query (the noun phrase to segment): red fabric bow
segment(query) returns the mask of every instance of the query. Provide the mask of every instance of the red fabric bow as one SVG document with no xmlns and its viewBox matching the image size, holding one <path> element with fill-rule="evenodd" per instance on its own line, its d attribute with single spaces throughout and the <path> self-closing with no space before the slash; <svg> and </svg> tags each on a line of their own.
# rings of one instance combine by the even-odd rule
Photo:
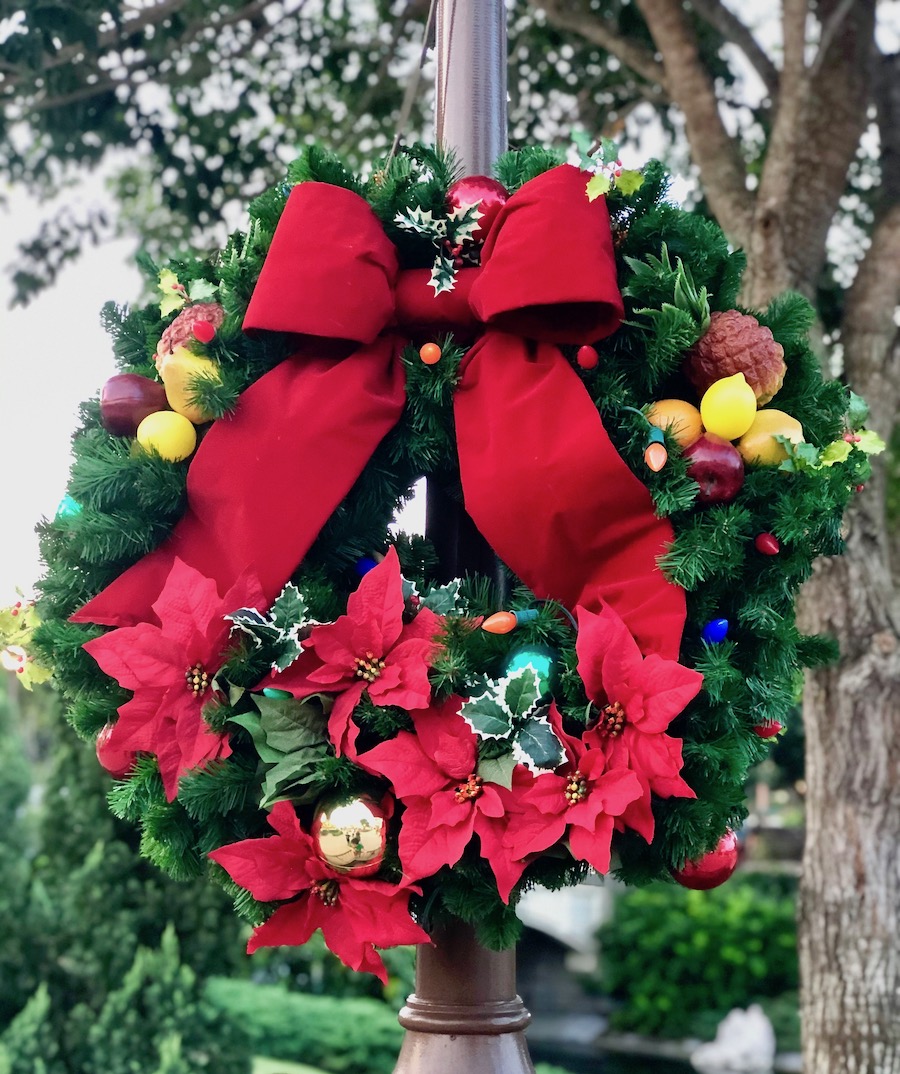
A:
<svg viewBox="0 0 900 1074">
<path fill-rule="evenodd" d="M 498 556 L 540 597 L 597 610 L 603 600 L 615 607 L 644 651 L 677 658 L 685 615 L 684 593 L 662 576 L 655 561 L 672 539 L 671 525 L 655 516 L 650 494 L 619 457 L 585 388 L 557 345 L 593 342 L 614 332 L 623 316 L 606 205 L 586 199 L 584 173 L 565 165 L 533 179 L 508 200 L 484 245 L 481 269 L 462 269 L 454 291 L 434 297 L 425 270 L 397 271 L 396 252 L 367 203 L 349 190 L 318 183 L 301 183 L 290 195 L 245 318 L 244 328 L 288 331 L 300 336 L 299 351 L 244 391 L 234 418 L 216 421 L 202 441 L 188 472 L 186 512 L 165 544 L 138 562 L 74 615 L 73 620 L 124 626 L 153 618 L 152 606 L 176 555 L 226 587 L 252 564 L 270 600 L 276 596 L 403 409 L 405 394 L 400 350 L 411 334 L 427 327 L 480 335 L 466 356 L 454 407 L 465 507 Z M 336 345 L 350 356 L 334 358 Z"/>
</svg>

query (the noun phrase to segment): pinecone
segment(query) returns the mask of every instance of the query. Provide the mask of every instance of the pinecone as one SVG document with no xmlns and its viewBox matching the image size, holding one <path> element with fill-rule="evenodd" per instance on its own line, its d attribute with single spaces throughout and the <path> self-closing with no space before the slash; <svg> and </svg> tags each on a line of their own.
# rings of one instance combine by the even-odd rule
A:
<svg viewBox="0 0 900 1074">
<path fill-rule="evenodd" d="M 185 345 L 194 339 L 193 326 L 197 321 L 207 321 L 217 330 L 224 321 L 224 309 L 217 303 L 195 303 L 185 307 L 164 331 L 157 347 L 157 354 L 163 356 L 172 353 L 176 347 Z"/>
<path fill-rule="evenodd" d="M 711 314 L 709 328 L 688 353 L 683 369 L 700 396 L 714 381 L 742 372 L 755 393 L 760 406 L 769 402 L 782 386 L 786 370 L 782 346 L 776 342 L 769 328 L 763 326 L 753 317 L 733 309 Z"/>
</svg>

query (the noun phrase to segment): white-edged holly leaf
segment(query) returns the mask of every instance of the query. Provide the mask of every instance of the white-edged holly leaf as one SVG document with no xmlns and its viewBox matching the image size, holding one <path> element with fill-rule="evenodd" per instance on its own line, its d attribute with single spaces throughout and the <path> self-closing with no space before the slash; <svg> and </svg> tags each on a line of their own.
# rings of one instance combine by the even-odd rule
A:
<svg viewBox="0 0 900 1074">
<path fill-rule="evenodd" d="M 446 615 L 458 611 L 461 580 L 457 578 L 441 586 L 429 588 L 421 597 L 420 603 L 439 615 Z"/>
<path fill-rule="evenodd" d="M 512 715 L 499 702 L 492 690 L 493 683 L 486 693 L 465 702 L 460 709 L 460 713 L 475 733 L 481 737 L 494 739 L 508 738 L 512 731 Z"/>
<path fill-rule="evenodd" d="M 401 577 L 401 594 L 404 602 L 415 596 L 419 595 L 418 588 L 414 582 L 402 576 Z"/>
<path fill-rule="evenodd" d="M 480 201 L 471 204 L 458 207 L 448 214 L 449 224 L 449 229 L 455 244 L 473 240 L 473 234 L 484 214 L 480 209 Z"/>
<path fill-rule="evenodd" d="M 188 293 L 189 297 L 192 302 L 208 302 L 214 299 L 217 289 L 216 285 L 204 279 L 195 279 L 188 285 Z"/>
<path fill-rule="evenodd" d="M 238 609 L 224 618 L 233 623 L 235 627 L 250 635 L 258 648 L 264 641 L 271 642 L 278 640 L 280 631 L 271 621 L 268 615 L 260 612 L 254 608 L 246 607 Z"/>
<path fill-rule="evenodd" d="M 611 185 L 610 180 L 607 175 L 601 172 L 597 172 L 591 177 L 586 186 L 586 192 L 589 200 L 592 201 L 599 197 L 608 193 Z"/>
<path fill-rule="evenodd" d="M 563 745 L 544 716 L 530 715 L 518 725 L 513 742 L 513 755 L 517 761 L 533 772 L 552 771 L 565 761 L 565 754 Z"/>
<path fill-rule="evenodd" d="M 436 254 L 428 284 L 434 288 L 435 296 L 454 289 L 456 280 L 456 271 L 453 258 L 449 256 L 441 246 Z"/>
<path fill-rule="evenodd" d="M 853 445 L 842 439 L 830 443 L 822 452 L 820 458 L 820 465 L 825 466 L 830 466 L 844 461 L 849 457 Z"/>
<path fill-rule="evenodd" d="M 299 590 L 291 583 L 287 583 L 272 605 L 269 613 L 272 623 L 286 634 L 290 632 L 292 628 L 307 622 L 308 608 L 307 602 Z"/>
<path fill-rule="evenodd" d="M 497 684 L 497 696 L 513 716 L 522 717 L 528 714 L 536 704 L 541 695 L 539 672 L 529 663 L 524 668 L 517 670 L 508 676 L 499 680 Z"/>
<path fill-rule="evenodd" d="M 516 759 L 511 751 L 498 756 L 479 760 L 475 773 L 486 782 L 493 783 L 511 790 L 513 773 L 517 763 Z"/>
<path fill-rule="evenodd" d="M 858 431 L 857 435 L 858 439 L 853 446 L 868 455 L 873 454 L 878 454 L 886 450 L 886 446 L 885 442 L 875 431 L 862 429 Z"/>
<path fill-rule="evenodd" d="M 436 219 L 431 211 L 416 207 L 412 207 L 404 212 L 398 212 L 393 221 L 402 229 L 429 236 L 435 239 L 442 239 L 447 234 L 447 222 L 443 219 Z"/>
</svg>

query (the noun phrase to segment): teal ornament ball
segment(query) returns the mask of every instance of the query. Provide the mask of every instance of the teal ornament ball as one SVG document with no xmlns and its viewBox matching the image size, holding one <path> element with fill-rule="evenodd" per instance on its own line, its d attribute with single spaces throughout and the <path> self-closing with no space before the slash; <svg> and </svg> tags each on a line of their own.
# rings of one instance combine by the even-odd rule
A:
<svg viewBox="0 0 900 1074">
<path fill-rule="evenodd" d="M 542 694 L 550 692 L 557 676 L 558 670 L 559 653 L 550 647 L 538 644 L 534 644 L 513 650 L 509 655 L 504 669 L 506 674 L 510 675 L 531 665 L 537 673 Z"/>
<path fill-rule="evenodd" d="M 82 511 L 82 507 L 71 495 L 66 494 L 59 503 L 56 512 L 56 520 L 76 518 Z"/>
</svg>

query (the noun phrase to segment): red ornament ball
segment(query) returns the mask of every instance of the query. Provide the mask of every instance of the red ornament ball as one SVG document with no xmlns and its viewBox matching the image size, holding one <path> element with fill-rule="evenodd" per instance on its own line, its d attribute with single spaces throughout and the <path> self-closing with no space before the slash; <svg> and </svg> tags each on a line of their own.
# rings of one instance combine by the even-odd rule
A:
<svg viewBox="0 0 900 1074">
<path fill-rule="evenodd" d="M 576 361 L 579 367 L 585 370 L 593 370 L 599 365 L 599 354 L 594 346 L 584 345 L 578 348 L 576 356 Z"/>
<path fill-rule="evenodd" d="M 484 242 L 496 218 L 508 199 L 509 195 L 505 187 L 492 177 L 481 175 L 462 177 L 450 186 L 447 193 L 446 206 L 449 212 L 476 204 L 482 215 L 478 220 L 471 236 L 475 242 Z"/>
<path fill-rule="evenodd" d="M 753 730 L 756 735 L 761 738 L 766 739 L 774 737 L 782 730 L 782 724 L 777 721 L 768 721 L 768 722 L 754 726 Z"/>
<path fill-rule="evenodd" d="M 200 342 L 206 344 L 210 343 L 216 334 L 216 326 L 210 321 L 201 319 L 193 322 L 191 329 L 193 336 Z"/>
<path fill-rule="evenodd" d="M 114 724 L 107 724 L 99 731 L 95 745 L 97 758 L 102 767 L 115 779 L 123 779 L 131 772 L 137 756 L 135 752 L 130 750 L 125 750 L 110 744 L 110 740 L 113 730 Z"/>
<path fill-rule="evenodd" d="M 719 886 L 729 879 L 737 866 L 739 855 L 739 846 L 736 834 L 729 830 L 720 839 L 716 847 L 695 861 L 687 862 L 680 870 L 671 870 L 672 875 L 677 882 L 687 888 L 695 890 L 708 890 Z"/>
<path fill-rule="evenodd" d="M 427 365 L 432 365 L 437 363 L 440 359 L 442 354 L 440 345 L 430 342 L 422 345 L 419 350 L 419 356 L 421 361 Z"/>
<path fill-rule="evenodd" d="M 778 554 L 780 550 L 780 544 L 776 537 L 770 533 L 764 532 L 756 536 L 754 543 L 756 550 L 762 554 L 772 556 Z"/>
</svg>

